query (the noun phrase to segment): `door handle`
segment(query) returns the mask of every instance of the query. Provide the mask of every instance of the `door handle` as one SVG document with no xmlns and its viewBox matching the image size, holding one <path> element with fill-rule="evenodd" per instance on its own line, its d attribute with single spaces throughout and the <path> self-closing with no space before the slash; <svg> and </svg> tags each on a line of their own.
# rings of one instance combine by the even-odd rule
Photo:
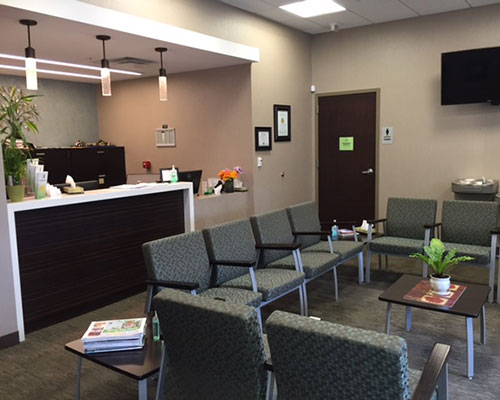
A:
<svg viewBox="0 0 500 400">
<path fill-rule="evenodd" d="M 371 168 L 368 169 L 361 172 L 364 175 L 372 175 L 374 174 L 374 170 Z"/>
</svg>

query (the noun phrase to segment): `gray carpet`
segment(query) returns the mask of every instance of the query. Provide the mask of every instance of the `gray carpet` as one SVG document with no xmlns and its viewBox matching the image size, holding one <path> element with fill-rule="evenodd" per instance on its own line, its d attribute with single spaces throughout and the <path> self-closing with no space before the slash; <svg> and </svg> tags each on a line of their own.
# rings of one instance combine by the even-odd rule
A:
<svg viewBox="0 0 500 400">
<path fill-rule="evenodd" d="M 120 302 L 30 334 L 21 345 L 0 351 L 0 400 L 70 399 L 75 397 L 76 356 L 64 350 L 64 344 L 81 336 L 91 320 L 135 317 L 141 315 L 146 294 L 141 294 Z M 404 307 L 393 306 L 391 333 L 402 336 L 408 341 L 410 366 L 417 369 L 422 369 L 434 343 L 439 342 L 451 344 L 452 348 L 449 365 L 450 369 L 450 399 L 500 399 L 500 304 L 487 305 L 487 341 L 485 347 L 479 344 L 479 321 L 474 321 L 475 345 L 475 377 L 471 380 L 466 378 L 465 320 L 460 317 L 414 309 L 412 331 L 405 332 Z M 389 267 L 378 270 L 376 257 L 372 269 L 372 283 L 358 287 L 355 261 L 338 269 L 339 279 L 340 302 L 333 301 L 332 275 L 328 274 L 308 284 L 309 314 L 327 320 L 381 332 L 384 331 L 386 304 L 378 301 L 378 295 L 400 276 L 401 272 L 420 274 L 421 266 L 416 261 L 394 258 L 389 258 Z M 134 381 L 90 362 L 83 361 L 81 398 L 113 400 L 137 399 L 137 387 Z M 480 268 L 457 266 L 452 273 L 452 279 L 477 283 L 487 283 L 488 271 Z M 299 312 L 298 293 L 293 293 L 265 307 L 262 312 L 265 319 L 275 308 L 294 312 Z M 154 398 L 154 382 L 150 386 L 149 400 Z"/>
</svg>

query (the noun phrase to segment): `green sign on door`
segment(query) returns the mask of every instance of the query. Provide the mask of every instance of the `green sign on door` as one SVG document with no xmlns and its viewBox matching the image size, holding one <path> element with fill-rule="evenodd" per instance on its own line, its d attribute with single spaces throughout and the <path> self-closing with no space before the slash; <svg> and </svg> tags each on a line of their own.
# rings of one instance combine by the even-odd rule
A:
<svg viewBox="0 0 500 400">
<path fill-rule="evenodd" d="M 354 137 L 339 137 L 339 151 L 354 151 Z"/>
</svg>

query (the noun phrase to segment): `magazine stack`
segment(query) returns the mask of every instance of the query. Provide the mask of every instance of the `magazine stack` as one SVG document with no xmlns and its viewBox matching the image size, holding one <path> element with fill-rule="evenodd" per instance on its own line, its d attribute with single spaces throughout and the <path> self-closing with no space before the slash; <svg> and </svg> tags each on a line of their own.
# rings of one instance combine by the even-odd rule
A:
<svg viewBox="0 0 500 400">
<path fill-rule="evenodd" d="M 146 318 L 100 321 L 93 321 L 81 339 L 86 353 L 96 353 L 140 349 L 144 346 L 146 323 Z"/>
</svg>

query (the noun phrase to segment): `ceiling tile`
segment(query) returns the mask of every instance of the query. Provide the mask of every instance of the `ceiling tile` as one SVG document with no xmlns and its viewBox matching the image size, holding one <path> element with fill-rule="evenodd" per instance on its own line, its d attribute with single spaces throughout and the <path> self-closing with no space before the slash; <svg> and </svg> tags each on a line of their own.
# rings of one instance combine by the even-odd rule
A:
<svg viewBox="0 0 500 400">
<path fill-rule="evenodd" d="M 356 27 L 371 24 L 371 22 L 364 18 L 349 11 L 345 11 L 341 12 L 309 18 L 311 21 L 324 26 L 329 29 L 331 23 L 336 23 L 339 27 L 339 29 L 344 29 Z"/>
<path fill-rule="evenodd" d="M 438 0 L 440 1 L 432 0 L 399 0 L 403 3 L 421 15 L 425 15 L 438 13 L 451 11 L 468 8 L 470 7 L 465 0 Z"/>
<path fill-rule="evenodd" d="M 262 1 L 258 0 L 218 0 L 229 5 L 249 11 L 255 13 L 260 11 L 263 10 L 272 8 L 272 6 Z"/>
<path fill-rule="evenodd" d="M 340 4 L 350 11 L 375 23 L 383 22 L 414 17 L 419 15 L 398 0 L 337 0 L 337 3 Z"/>
<path fill-rule="evenodd" d="M 322 33 L 330 30 L 325 27 L 317 24 L 313 22 L 306 19 L 300 18 L 295 18 L 281 23 L 291 27 L 308 33 L 313 34 Z"/>
<path fill-rule="evenodd" d="M 496 4 L 500 3 L 500 0 L 466 0 L 470 5 L 474 7 L 487 5 Z"/>
</svg>

